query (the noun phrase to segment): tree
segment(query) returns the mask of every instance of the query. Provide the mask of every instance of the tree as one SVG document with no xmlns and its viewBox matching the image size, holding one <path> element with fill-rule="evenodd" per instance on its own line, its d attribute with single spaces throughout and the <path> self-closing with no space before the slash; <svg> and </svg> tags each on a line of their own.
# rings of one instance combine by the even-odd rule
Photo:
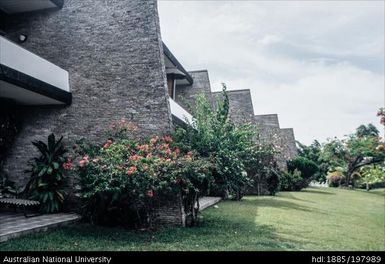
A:
<svg viewBox="0 0 385 264">
<path fill-rule="evenodd" d="M 385 182 L 385 168 L 381 166 L 371 165 L 369 166 L 365 166 L 360 169 L 358 175 L 361 178 L 358 180 L 366 185 L 366 190 L 370 191 L 370 185 L 373 184 L 380 182 Z"/>
<path fill-rule="evenodd" d="M 243 158 L 244 162 L 245 168 L 248 174 L 252 181 L 252 188 L 253 192 L 256 191 L 257 196 L 263 195 L 262 188 L 264 184 L 267 184 L 267 190 L 270 195 L 274 195 L 279 190 L 280 176 L 280 172 L 275 158 L 276 150 L 273 143 L 267 144 L 263 144 L 257 143 L 255 147 L 251 148 L 248 152 L 246 157 Z"/>
<path fill-rule="evenodd" d="M 356 136 L 359 137 L 365 137 L 370 136 L 377 137 L 379 136 L 379 132 L 377 128 L 372 124 L 367 124 L 369 125 L 360 125 L 356 130 Z"/>
<path fill-rule="evenodd" d="M 214 109 L 204 94 L 200 94 L 195 97 L 195 102 L 194 106 L 190 107 L 195 120 L 185 127 L 180 127 L 176 129 L 174 136 L 176 140 L 180 144 L 180 148 L 195 150 L 200 156 L 208 158 L 214 165 L 215 170 L 212 172 L 215 180 L 214 189 L 224 197 L 229 193 L 238 199 L 240 199 L 245 188 L 249 185 L 250 181 L 247 175 L 245 165 L 245 160 L 255 145 L 255 130 L 251 124 L 237 125 L 233 124 L 228 118 L 229 112 L 229 101 L 225 85 L 223 85 L 222 101 L 220 99 Z"/>
<path fill-rule="evenodd" d="M 362 167 L 365 166 L 378 163 L 383 162 L 385 158 L 385 152 L 378 148 L 380 144 L 380 140 L 378 137 L 369 135 L 369 136 L 358 137 L 355 133 L 342 140 L 335 138 L 324 145 L 323 152 L 322 154 L 324 158 L 329 160 L 331 165 L 329 170 L 334 171 L 338 167 L 343 167 L 346 175 L 346 185 L 352 184 L 352 174 Z"/>
<path fill-rule="evenodd" d="M 322 156 L 322 151 L 323 151 L 321 143 L 318 142 L 320 141 L 314 140 L 312 144 L 308 146 L 305 145 L 297 141 L 298 157 L 302 157 L 314 162 L 318 167 L 318 170 L 313 176 L 314 179 L 320 182 L 325 182 L 326 180 L 326 176 L 328 172 L 330 164 L 330 162 Z"/>
<path fill-rule="evenodd" d="M 303 178 L 307 180 L 310 180 L 319 170 L 319 168 L 317 164 L 311 160 L 308 159 L 300 156 L 296 158 L 287 162 L 288 171 L 293 173 L 296 169 L 300 171 Z"/>
</svg>

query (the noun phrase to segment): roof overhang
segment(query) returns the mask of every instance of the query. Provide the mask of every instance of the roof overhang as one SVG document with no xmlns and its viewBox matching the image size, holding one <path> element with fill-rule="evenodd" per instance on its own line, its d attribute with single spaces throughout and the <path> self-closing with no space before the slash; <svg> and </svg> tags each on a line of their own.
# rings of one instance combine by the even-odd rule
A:
<svg viewBox="0 0 385 264">
<path fill-rule="evenodd" d="M 171 52 L 165 44 L 163 42 L 163 48 L 165 57 L 166 57 L 173 66 L 185 75 L 186 84 L 193 84 L 193 79 L 191 76 L 184 68 L 181 64 Z M 166 67 L 168 66 L 166 61 Z"/>
<path fill-rule="evenodd" d="M 70 104 L 72 100 L 72 96 L 69 85 L 69 75 L 67 71 L 8 40 L 0 35 L 0 98 L 10 100 L 23 105 L 61 105 Z"/>
<path fill-rule="evenodd" d="M 32 12 L 51 9 L 59 9 L 63 7 L 64 1 L 65 0 L 0 0 L 0 9 L 3 13 L 11 15 L 14 14 L 21 13 Z"/>
</svg>

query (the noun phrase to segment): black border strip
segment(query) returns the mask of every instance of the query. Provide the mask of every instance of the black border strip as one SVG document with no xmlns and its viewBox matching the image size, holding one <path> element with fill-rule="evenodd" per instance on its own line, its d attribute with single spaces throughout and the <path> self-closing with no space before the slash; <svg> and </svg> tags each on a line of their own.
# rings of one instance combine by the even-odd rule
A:
<svg viewBox="0 0 385 264">
<path fill-rule="evenodd" d="M 164 54 L 175 64 L 177 68 L 183 72 L 186 76 L 186 78 L 190 85 L 193 84 L 193 78 L 191 76 L 184 68 L 176 58 L 171 52 L 165 44 L 166 43 L 162 42 L 163 46 Z"/>
<path fill-rule="evenodd" d="M 51 98 L 69 105 L 72 103 L 72 93 L 63 90 L 52 85 L 25 74 L 6 66 L 0 63 L 0 80 L 7 82 L 47 97 Z"/>
</svg>

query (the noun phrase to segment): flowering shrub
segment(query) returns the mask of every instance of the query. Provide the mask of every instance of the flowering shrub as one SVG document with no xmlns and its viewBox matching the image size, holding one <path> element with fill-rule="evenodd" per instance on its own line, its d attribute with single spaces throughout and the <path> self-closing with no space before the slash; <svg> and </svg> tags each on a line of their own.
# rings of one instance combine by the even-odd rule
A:
<svg viewBox="0 0 385 264">
<path fill-rule="evenodd" d="M 330 173 L 327 176 L 327 180 L 329 184 L 330 187 L 338 187 L 345 182 L 345 177 L 341 171 L 335 171 Z"/>
<path fill-rule="evenodd" d="M 195 97 L 195 103 L 191 110 L 194 117 L 194 121 L 186 126 L 178 128 L 174 135 L 180 145 L 183 149 L 196 151 L 200 156 L 208 158 L 212 163 L 214 183 L 211 189 L 211 195 L 220 196 L 226 198 L 230 196 L 235 199 L 241 199 L 245 191 L 251 185 L 251 180 L 248 174 L 246 173 L 248 169 L 246 163 L 250 164 L 258 160 L 249 160 L 253 158 L 250 154 L 255 146 L 255 127 L 251 124 L 245 124 L 241 125 L 235 124 L 229 119 L 229 100 L 225 85 L 223 85 L 222 99 L 218 98 L 217 105 L 215 109 L 203 93 L 199 94 Z"/>
<path fill-rule="evenodd" d="M 77 168 L 80 176 L 82 187 L 81 195 L 86 203 L 84 214 L 93 222 L 102 224 L 113 223 L 138 226 L 152 226 L 154 207 L 163 200 L 180 195 L 185 206 L 186 213 L 192 216 L 192 224 L 196 220 L 197 212 L 193 210 L 199 196 L 204 195 L 210 184 L 209 163 L 196 157 L 192 152 L 182 153 L 180 149 L 173 144 L 173 140 L 170 136 L 160 137 L 156 136 L 147 141 L 121 140 L 114 141 L 110 139 L 99 147 L 91 147 L 85 144 L 81 145 L 77 151 L 80 156 Z"/>
<path fill-rule="evenodd" d="M 380 108 L 377 113 L 377 116 L 381 117 L 380 118 L 380 123 L 385 126 L 385 108 Z"/>
<path fill-rule="evenodd" d="M 279 188 L 279 169 L 275 157 L 277 150 L 273 144 L 262 143 L 258 143 L 255 147 L 249 149 L 248 154 L 243 161 L 247 172 L 249 177 L 251 181 L 251 184 L 249 192 L 254 193 L 252 194 L 262 195 L 266 194 L 275 195 Z"/>
</svg>

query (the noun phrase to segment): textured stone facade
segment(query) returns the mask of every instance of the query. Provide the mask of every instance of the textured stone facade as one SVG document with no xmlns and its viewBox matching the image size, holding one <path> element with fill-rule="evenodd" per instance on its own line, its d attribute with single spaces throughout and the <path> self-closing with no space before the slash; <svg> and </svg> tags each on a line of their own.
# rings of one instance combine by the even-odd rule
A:
<svg viewBox="0 0 385 264">
<path fill-rule="evenodd" d="M 278 149 L 279 153 L 276 154 L 276 158 L 279 168 L 283 170 L 287 169 L 285 156 L 284 151 L 285 150 L 284 145 L 285 144 L 282 139 L 278 116 L 277 114 L 267 114 L 263 115 L 254 115 L 255 124 L 257 125 L 258 135 L 260 140 L 267 143 L 273 143 Z"/>
<path fill-rule="evenodd" d="M 229 103 L 229 118 L 236 124 L 243 124 L 247 123 L 254 124 L 254 113 L 252 101 L 251 94 L 249 89 L 245 89 L 243 90 L 232 90 L 228 91 Z M 214 101 L 220 99 L 222 92 L 213 92 Z"/>
<path fill-rule="evenodd" d="M 186 216 L 183 205 L 180 195 L 179 195 L 171 199 L 162 199 L 162 202 L 158 203 L 155 208 L 154 214 L 155 225 L 179 226 L 185 226 L 186 222 Z"/>
<path fill-rule="evenodd" d="M 190 111 L 190 106 L 194 107 L 194 97 L 202 92 L 210 102 L 213 103 L 210 82 L 208 72 L 207 70 L 201 70 L 199 71 L 188 71 L 194 81 L 192 85 L 181 85 L 176 87 L 175 97 L 175 101 L 187 110 Z"/>
<path fill-rule="evenodd" d="M 298 154 L 298 151 L 296 146 L 296 142 L 294 134 L 294 130 L 291 128 L 284 128 L 280 129 L 280 134 L 282 139 L 283 145 L 283 152 L 285 156 L 283 157 L 287 160 L 290 160 L 295 158 Z"/>
<path fill-rule="evenodd" d="M 278 128 L 280 127 L 279 123 L 278 116 L 277 114 L 267 114 L 265 115 L 255 115 L 254 117 L 256 124 L 260 126 L 261 129 L 267 128 L 269 127 Z"/>
<path fill-rule="evenodd" d="M 107 1 L 97 0 L 66 0 L 62 9 L 56 11 L 38 12 L 1 17 L 0 29 L 5 33 L 5 37 L 16 42 L 20 33 L 29 37 L 21 46 L 68 71 L 70 78 L 70 86 L 73 97 L 72 105 L 64 107 L 30 107 L 25 111 L 23 128 L 16 140 L 12 150 L 5 162 L 4 172 L 20 186 L 24 186 L 29 176 L 24 173 L 28 160 L 38 154 L 30 142 L 34 140 L 46 140 L 48 135 L 52 132 L 59 136 L 63 134 L 66 145 L 71 145 L 74 141 L 84 137 L 90 140 L 105 141 L 103 132 L 111 122 L 125 118 L 139 126 L 140 136 L 150 136 L 154 134 L 169 133 L 171 128 L 171 117 L 167 97 L 165 69 L 156 0 L 111 0 Z"/>
</svg>

